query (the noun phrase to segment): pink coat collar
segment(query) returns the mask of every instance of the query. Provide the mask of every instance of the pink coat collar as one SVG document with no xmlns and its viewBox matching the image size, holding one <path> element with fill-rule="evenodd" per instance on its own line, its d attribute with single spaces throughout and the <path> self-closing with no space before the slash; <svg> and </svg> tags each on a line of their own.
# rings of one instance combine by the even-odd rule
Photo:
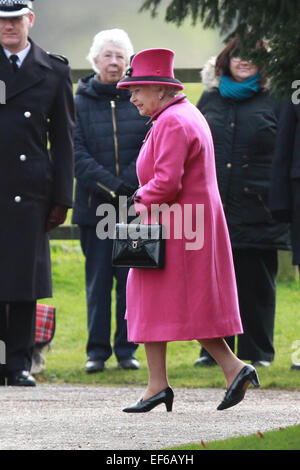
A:
<svg viewBox="0 0 300 470">
<path fill-rule="evenodd" d="M 171 106 L 180 102 L 187 97 L 183 94 L 181 94 L 175 97 L 163 107 L 161 108 L 153 114 L 147 124 L 151 124 L 158 118 L 161 113 Z"/>
</svg>

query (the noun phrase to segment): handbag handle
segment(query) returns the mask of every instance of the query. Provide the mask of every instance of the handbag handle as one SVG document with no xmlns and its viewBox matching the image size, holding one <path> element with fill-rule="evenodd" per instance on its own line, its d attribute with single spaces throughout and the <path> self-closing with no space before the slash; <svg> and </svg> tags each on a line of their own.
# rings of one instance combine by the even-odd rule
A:
<svg viewBox="0 0 300 470">
<path fill-rule="evenodd" d="M 132 205 L 134 205 L 134 198 L 139 188 L 135 189 L 137 190 L 131 195 L 132 196 L 126 197 L 126 204 L 123 204 L 119 211 L 120 219 L 120 223 L 123 224 L 127 223 L 126 221 L 126 217 L 124 217 L 125 209 L 126 211 L 127 216 L 129 211 L 129 210 Z M 123 209 L 124 207 L 124 211 Z"/>
<path fill-rule="evenodd" d="M 128 214 L 130 207 L 133 206 L 135 201 L 139 202 L 140 201 L 136 199 L 136 194 L 140 187 L 136 189 L 136 191 L 129 197 L 127 197 L 126 206 L 126 210 L 127 214 Z M 123 217 L 124 217 L 124 211 L 121 210 L 120 213 L 120 223 L 125 225 L 126 221 Z M 160 217 L 161 215 L 159 211 L 158 210 L 156 224 L 160 224 Z M 125 208 L 125 205 L 124 206 Z"/>
</svg>

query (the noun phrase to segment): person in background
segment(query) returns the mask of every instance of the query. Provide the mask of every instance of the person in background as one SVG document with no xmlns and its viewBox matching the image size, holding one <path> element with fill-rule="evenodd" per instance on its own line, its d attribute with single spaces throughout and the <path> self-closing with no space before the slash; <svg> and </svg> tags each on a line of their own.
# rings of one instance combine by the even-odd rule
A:
<svg viewBox="0 0 300 470">
<path fill-rule="evenodd" d="M 240 57 L 237 40 L 232 38 L 216 59 L 211 60 L 205 65 L 202 75 L 205 90 L 197 105 L 209 123 L 213 137 L 218 185 L 230 234 L 238 291 L 240 309 L 244 333 L 237 338 L 237 354 L 239 358 L 250 361 L 256 366 L 269 366 L 274 357 L 274 344 L 273 340 L 276 296 L 276 280 L 278 264 L 277 251 L 290 249 L 288 224 L 279 223 L 273 219 L 268 205 L 272 162 L 274 151 L 277 122 L 276 106 L 267 87 L 266 80 L 255 64 Z M 216 364 L 207 352 L 203 349 L 195 365 L 201 366 Z M 227 338 L 228 345 L 234 350 L 235 337 Z"/>
<path fill-rule="evenodd" d="M 258 388 L 259 382 L 255 368 L 251 365 L 246 365 L 234 355 L 222 337 L 242 332 L 230 242 L 216 179 L 213 142 L 208 124 L 197 108 L 188 101 L 183 93 L 178 94 L 183 88 L 182 83 L 175 78 L 173 68 L 175 54 L 172 50 L 158 48 L 141 51 L 134 56 L 127 74 L 118 84 L 119 89 L 130 89 L 131 101 L 137 108 L 142 116 L 150 116 L 152 126 L 139 153 L 137 168 L 140 185 L 133 199 L 136 212 L 146 224 L 157 219 L 158 211 L 162 211 L 162 222 L 168 235 L 166 241 L 165 265 L 163 269 L 149 269 L 131 268 L 127 285 L 127 318 L 129 340 L 139 343 L 144 343 L 148 366 L 148 384 L 140 400 L 136 403 L 123 409 L 126 413 L 145 413 L 163 403 L 168 411 L 172 411 L 174 393 L 169 384 L 167 373 L 167 342 L 172 341 L 184 341 L 196 339 L 207 348 L 223 370 L 227 384 L 227 391 L 217 410 L 224 410 L 242 401 L 250 381 Z M 199 209 L 204 208 L 204 219 L 197 216 Z M 204 244 L 198 237 L 199 233 L 203 234 Z M 175 211 L 175 217 L 170 218 L 170 211 Z"/>
<path fill-rule="evenodd" d="M 124 317 L 126 308 L 126 287 L 128 268 L 112 268 L 112 238 L 101 239 L 97 237 L 96 226 L 100 219 L 96 214 L 97 207 L 104 203 L 109 203 L 117 206 L 119 196 L 132 196 L 138 185 L 136 170 L 136 159 L 147 130 L 146 120 L 139 115 L 136 109 L 130 102 L 130 93 L 126 90 L 118 90 L 115 85 L 125 74 L 133 49 L 130 39 L 125 31 L 118 29 L 100 31 L 94 38 L 88 57 L 94 70 L 93 74 L 80 80 L 75 97 L 77 120 L 75 132 L 75 161 L 76 191 L 72 222 L 79 225 L 81 245 L 85 260 L 88 330 L 87 354 L 88 358 L 85 369 L 89 373 L 103 371 L 106 362 L 114 350 L 119 366 L 124 369 L 139 369 L 139 363 L 134 355 L 138 345 L 127 341 L 127 325 Z M 116 327 L 113 348 L 111 344 L 111 294 L 116 279 Z"/>
<path fill-rule="evenodd" d="M 292 264 L 298 267 L 300 273 L 300 104 L 288 100 L 282 104 L 278 127 L 275 150 L 275 154 L 273 162 L 269 206 L 274 218 L 279 221 L 291 224 L 291 238 L 293 254 Z M 300 363 L 294 363 L 290 368 L 294 370 L 300 370 Z"/>
<path fill-rule="evenodd" d="M 0 4 L 0 79 L 6 84 L 6 103 L 0 106 L 0 208 L 2 220 L 0 231 L 0 340 L 6 345 L 6 364 L 0 366 L 0 385 L 35 386 L 36 382 L 30 373 L 35 342 L 36 310 L 36 300 L 52 297 L 50 250 L 48 232 L 65 221 L 68 208 L 72 207 L 73 185 L 73 149 L 74 105 L 72 84 L 68 62 L 64 57 L 45 52 L 28 37 L 35 20 L 32 2 L 27 0 L 2 0 Z"/>
</svg>

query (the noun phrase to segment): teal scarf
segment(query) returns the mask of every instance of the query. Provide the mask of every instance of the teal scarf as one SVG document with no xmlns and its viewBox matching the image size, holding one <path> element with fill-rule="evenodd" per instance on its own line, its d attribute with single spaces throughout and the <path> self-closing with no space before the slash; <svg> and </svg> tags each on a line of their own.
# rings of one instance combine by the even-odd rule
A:
<svg viewBox="0 0 300 470">
<path fill-rule="evenodd" d="M 259 81 L 261 76 L 257 73 L 242 82 L 236 82 L 230 77 L 226 75 L 222 76 L 220 80 L 219 89 L 221 95 L 225 98 L 230 98 L 236 100 L 241 100 L 249 98 L 259 91 L 260 85 Z"/>
</svg>

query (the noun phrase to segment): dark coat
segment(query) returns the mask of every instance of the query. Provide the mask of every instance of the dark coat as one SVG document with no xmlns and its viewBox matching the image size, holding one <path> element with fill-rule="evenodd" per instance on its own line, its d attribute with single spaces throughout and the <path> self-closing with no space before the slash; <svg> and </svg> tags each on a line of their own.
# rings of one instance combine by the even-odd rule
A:
<svg viewBox="0 0 300 470">
<path fill-rule="evenodd" d="M 48 236 L 45 231 L 46 220 L 52 205 L 72 206 L 73 166 L 73 152 L 72 135 L 74 124 L 74 108 L 70 70 L 63 60 L 47 53 L 31 41 L 31 49 L 17 74 L 13 74 L 11 65 L 0 45 L 0 79 L 6 83 L 6 104 L 0 105 L 0 212 L 1 216 L 0 243 L 1 256 L 0 269 L 0 301 L 30 301 L 51 296 L 51 275 Z M 48 151 L 48 138 L 50 143 Z"/>
<path fill-rule="evenodd" d="M 289 249 L 289 239 L 288 226 L 274 221 L 268 207 L 269 188 L 277 122 L 274 104 L 267 91 L 261 90 L 251 98 L 240 101 L 222 98 L 217 87 L 204 92 L 197 106 L 204 115 L 211 128 L 214 144 L 218 184 L 233 248 L 284 249 Z"/>
<path fill-rule="evenodd" d="M 135 190 L 138 185 L 136 173 L 136 161 L 139 151 L 148 128 L 146 124 L 147 119 L 140 116 L 136 108 L 130 101 L 130 92 L 125 89 L 117 89 L 115 85 L 102 84 L 91 75 L 79 81 L 75 97 L 77 121 L 75 131 L 75 161 L 76 193 L 73 214 L 73 223 L 80 225 L 96 226 L 100 219 L 96 214 L 96 210 L 99 204 L 116 202 L 119 189 L 122 184 L 130 185 Z"/>
<path fill-rule="evenodd" d="M 272 174 L 272 179 L 270 195 L 270 208 L 275 219 L 291 222 L 291 231 L 293 255 L 293 264 L 300 265 L 300 104 L 293 104 L 290 100 L 283 104 L 278 125 L 275 154 L 273 163 Z"/>
</svg>

